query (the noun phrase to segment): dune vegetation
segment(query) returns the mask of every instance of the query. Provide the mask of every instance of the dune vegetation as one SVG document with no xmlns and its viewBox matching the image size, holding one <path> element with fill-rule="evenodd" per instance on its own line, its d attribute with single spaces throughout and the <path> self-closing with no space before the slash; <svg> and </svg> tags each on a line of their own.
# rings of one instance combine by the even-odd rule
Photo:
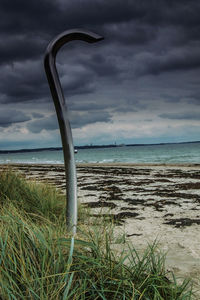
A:
<svg viewBox="0 0 200 300">
<path fill-rule="evenodd" d="M 173 274 L 167 272 L 165 268 L 165 255 L 159 252 L 156 245 L 149 246 L 142 255 L 137 253 L 132 245 L 126 245 L 126 250 L 115 251 L 114 247 L 115 243 L 120 243 L 112 233 L 112 222 L 96 220 L 89 218 L 88 211 L 80 206 L 79 213 L 79 226 L 77 235 L 73 237 L 66 233 L 65 218 L 65 196 L 51 186 L 26 180 L 20 175 L 9 170 L 0 172 L 0 299 L 53 299 L 92 299 L 113 299 L 139 299 L 153 300 L 160 299 L 193 299 L 190 282 L 186 280 L 179 284 Z M 123 244 L 120 249 L 125 249 Z"/>
</svg>

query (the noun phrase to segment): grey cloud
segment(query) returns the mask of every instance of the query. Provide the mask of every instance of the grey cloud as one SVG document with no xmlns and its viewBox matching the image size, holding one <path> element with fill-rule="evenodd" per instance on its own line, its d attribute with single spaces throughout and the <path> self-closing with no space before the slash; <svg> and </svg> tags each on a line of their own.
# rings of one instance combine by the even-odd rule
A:
<svg viewBox="0 0 200 300">
<path fill-rule="evenodd" d="M 33 1 L 17 0 L 10 5 L 8 1 L 2 0 L 0 6 L 1 10 L 0 11 L 1 29 L 10 33 L 13 34 L 20 32 L 26 34 L 33 31 L 35 35 L 40 35 L 45 32 L 45 38 L 49 38 L 64 29 L 76 27 L 83 27 L 83 25 L 88 28 L 100 29 L 105 24 L 109 24 L 121 22 L 126 22 L 132 19 L 137 19 L 143 17 L 148 12 L 148 8 L 133 2 L 133 1 L 112 0 L 108 1 L 104 0 L 99 1 L 87 0 L 83 3 L 79 0 L 71 1 L 42 0 L 39 4 Z M 11 18 L 13 22 L 8 22 L 6 21 Z M 148 5 L 149 9 L 152 6 Z"/>
<path fill-rule="evenodd" d="M 183 113 L 168 113 L 160 114 L 159 117 L 162 118 L 174 120 L 200 120 L 200 112 L 187 112 Z"/>
<path fill-rule="evenodd" d="M 32 1 L 17 0 L 10 5 L 7 0 L 2 0 L 0 9 L 1 30 L 9 32 L 14 35 L 19 32 L 26 34 L 31 32 L 47 41 L 57 33 L 67 28 L 80 27 L 85 27 L 90 29 L 99 30 L 110 40 L 114 39 L 123 43 L 144 43 L 152 39 L 156 30 L 156 25 L 169 26 L 181 26 L 189 31 L 191 27 L 192 34 L 199 37 L 197 26 L 200 25 L 199 16 L 199 10 L 200 6 L 198 1 L 166 1 L 162 0 L 158 2 L 154 3 L 148 0 L 141 2 L 125 0 L 112 0 L 108 1 L 104 0 L 99 1 L 89 0 L 85 0 L 84 3 L 78 0 L 70 1 L 42 0 L 39 5 Z M 134 19 L 134 25 L 130 24 Z M 12 19 L 11 23 L 6 21 Z"/>
<path fill-rule="evenodd" d="M 105 41 L 97 44 L 97 48 L 102 49 L 85 60 L 83 56 L 80 60 L 76 55 L 81 50 L 72 43 L 67 46 L 67 55 L 75 57 L 77 65 L 82 65 L 86 68 L 79 77 L 77 73 L 75 78 L 71 73 L 72 81 L 64 81 L 63 86 L 68 96 L 95 92 L 95 82 L 100 78 L 109 78 L 118 83 L 119 78 L 123 80 L 122 76 L 124 64 L 130 63 L 133 67 L 130 76 L 134 76 L 134 68 L 137 75 L 146 74 L 158 74 L 169 71 L 193 69 L 199 67 L 199 50 L 182 49 L 178 51 L 171 51 L 176 39 L 187 23 L 187 34 L 182 36 L 182 39 L 188 40 L 189 32 L 191 27 L 191 36 L 193 36 L 195 25 L 200 24 L 198 10 L 199 5 L 194 1 L 187 2 L 183 1 L 161 1 L 155 5 L 148 1 L 141 3 L 136 1 L 120 0 L 103 1 L 86 0 L 83 5 L 77 0 L 72 2 L 44 0 L 38 5 L 33 1 L 16 0 L 11 6 L 7 0 L 2 0 L 0 6 L 0 19 L 2 23 L 1 29 L 3 38 L 0 43 L 0 55 L 4 64 L 9 63 L 14 66 L 11 72 L 5 68 L 1 80 L 0 90 L 6 102 L 14 102 L 35 100 L 50 96 L 43 68 L 42 56 L 49 40 L 62 30 L 76 26 L 92 28 L 105 36 Z M 127 48 L 136 53 L 134 62 L 126 53 Z M 166 51 L 165 55 L 156 55 L 161 41 L 162 36 L 162 49 Z M 173 39 L 169 49 L 164 48 L 167 46 L 172 35 Z M 22 62 L 22 66 L 17 69 L 14 62 Z M 116 50 L 118 46 L 112 43 L 115 41 L 121 45 L 119 51 Z M 144 47 L 142 51 L 136 45 L 140 45 Z M 65 61 L 68 62 L 68 56 Z"/>
<path fill-rule="evenodd" d="M 77 103 L 77 101 L 70 103 L 70 111 L 88 111 L 86 112 L 93 111 L 99 111 L 104 110 L 111 107 L 109 106 L 111 106 L 109 101 L 108 100 L 102 101 L 99 103 L 95 103 L 93 99 L 93 102 L 83 101 L 85 102 L 78 101 Z"/>
<path fill-rule="evenodd" d="M 91 30 L 104 36 L 105 40 L 99 43 L 91 45 L 81 42 L 70 43 L 60 51 L 57 60 L 58 69 L 66 98 L 72 113 L 72 127 L 77 128 L 95 122 L 111 122 L 110 113 L 133 111 L 141 111 L 149 103 L 149 110 L 153 109 L 150 105 L 152 101 L 168 104 L 179 102 L 180 105 L 186 105 L 190 102 L 197 106 L 199 102 L 199 80 L 200 58 L 199 50 L 200 42 L 200 2 L 195 0 L 142 1 L 122 0 L 76 0 L 72 1 L 58 0 L 41 0 L 39 4 L 35 1 L 16 0 L 12 2 L 6 0 L 2 0 L 0 4 L 0 62 L 1 66 L 0 81 L 0 102 L 12 104 L 13 109 L 24 110 L 23 105 L 30 105 L 30 110 L 41 112 L 41 116 L 30 112 L 31 116 L 37 120 L 28 121 L 29 130 L 38 134 L 43 129 L 54 130 L 58 128 L 56 117 L 45 117 L 46 113 L 54 112 L 53 103 L 47 82 L 43 66 L 43 55 L 48 42 L 57 34 L 69 28 L 79 27 Z M 168 114 L 161 114 L 162 118 L 166 118 Z"/>
<path fill-rule="evenodd" d="M 130 97 L 131 98 L 126 98 L 121 101 L 119 101 L 121 102 L 116 104 L 118 105 L 113 105 L 113 111 L 115 112 L 122 113 L 133 112 L 137 112 L 143 110 L 147 108 L 147 105 L 142 103 L 138 101 L 133 97 L 132 98 Z"/>
<path fill-rule="evenodd" d="M 72 128 L 80 128 L 84 126 L 85 125 L 100 122 L 110 122 L 111 120 L 111 116 L 108 112 L 104 111 L 92 111 L 88 112 L 83 112 L 85 113 L 79 112 L 71 112 L 70 115 L 71 122 L 72 126 Z"/>
<path fill-rule="evenodd" d="M 175 95 L 171 93 L 161 93 L 161 95 L 160 95 L 162 99 L 166 102 L 171 103 L 176 103 L 180 102 L 183 97 L 184 99 L 184 94 L 181 94 Z"/>
<path fill-rule="evenodd" d="M 2 67 L 2 71 L 0 75 L 0 91 L 4 96 L 4 102 L 20 102 L 34 100 L 39 99 L 45 96 L 48 90 L 44 72 L 42 64 L 38 61 L 27 61 L 23 62 L 18 62 L 11 65 L 6 66 Z"/>
<path fill-rule="evenodd" d="M 29 116 L 22 112 L 14 109 L 1 109 L 0 112 L 0 127 L 8 127 L 13 124 L 15 123 L 19 123 L 29 121 L 31 118 Z"/>
<path fill-rule="evenodd" d="M 31 31 L 38 34 L 43 30 L 48 28 L 52 21 L 55 21 L 54 25 L 58 25 L 58 21 L 57 14 L 60 10 L 58 1 L 54 0 L 55 1 L 49 0 L 43 0 L 38 3 L 34 1 L 17 0 L 12 3 L 6 0 L 2 0 L 0 5 L 1 9 L 0 15 L 1 17 L 1 26 L 2 30 L 15 34 L 17 32 L 27 33 L 27 32 Z M 13 22 L 8 22 L 11 18 Z"/>
<path fill-rule="evenodd" d="M 13 65 L 3 67 L 0 76 L 0 94 L 1 92 L 0 101 L 3 103 L 14 103 L 32 101 L 36 101 L 38 102 L 51 99 L 49 88 L 44 70 L 42 61 L 25 61 L 25 63 L 20 62 Z M 65 77 L 65 75 L 61 76 L 62 86 L 67 97 L 79 94 L 85 94 L 93 92 L 95 90 L 94 81 L 93 77 L 89 71 L 82 72 L 68 73 L 70 75 Z M 67 72 L 65 69 L 63 72 Z"/>
<path fill-rule="evenodd" d="M 125 45 L 130 47 L 131 46 L 135 47 L 139 45 L 146 45 L 156 39 L 158 33 L 158 29 L 155 27 L 148 24 L 140 23 L 136 20 L 133 18 L 132 20 L 120 23 L 107 24 L 103 26 L 102 34 L 109 37 L 109 42 L 112 43 L 117 43 L 119 47 L 119 45 Z"/>
<path fill-rule="evenodd" d="M 35 112 L 32 113 L 33 118 L 35 118 L 39 119 L 44 117 L 44 114 L 39 113 Z"/>
<path fill-rule="evenodd" d="M 27 127 L 30 131 L 34 133 L 38 133 L 42 131 L 43 129 L 48 130 L 54 130 L 58 129 L 58 123 L 55 115 L 51 115 L 51 116 L 46 117 L 42 119 L 37 120 L 29 122 L 27 125 Z"/>
<path fill-rule="evenodd" d="M 192 28 L 196 27 L 200 24 L 199 15 L 200 4 L 195 0 L 186 1 L 180 0 L 174 1 L 172 0 L 168 1 L 162 0 L 154 2 L 147 0 L 141 2 L 128 0 L 112 0 L 108 1 L 104 0 L 98 1 L 91 0 L 79 1 L 81 0 L 67 1 L 45 0 L 40 1 L 40 5 L 34 1 L 16 0 L 11 4 L 6 0 L 1 0 L 1 26 L 2 30 L 13 33 L 20 31 L 25 33 L 30 31 L 36 34 L 43 32 L 47 32 L 53 35 L 64 28 L 82 27 L 83 25 L 100 29 L 105 25 L 122 24 L 127 23 L 132 20 L 148 25 L 180 25 L 187 28 Z M 7 20 L 12 17 L 12 22 L 7 22 Z"/>
<path fill-rule="evenodd" d="M 165 1 L 167 0 L 160 0 L 162 1 L 151 3 L 153 2 L 149 1 L 149 6 L 145 1 L 142 6 L 144 10 L 147 9 L 144 18 L 144 22 L 156 25 L 160 24 L 163 25 L 172 25 L 176 26 L 177 25 L 185 27 L 194 27 L 200 24 L 199 15 L 200 5 L 198 1 L 192 0 L 189 2 L 186 0 L 179 0 L 175 1 L 171 0 Z"/>
<path fill-rule="evenodd" d="M 120 73 L 120 68 L 116 60 L 115 60 L 111 57 L 105 57 L 105 55 L 95 54 L 87 61 L 87 66 L 97 73 L 97 75 L 105 77 L 108 76 L 114 76 Z"/>
<path fill-rule="evenodd" d="M 143 75 L 147 74 L 158 75 L 161 73 L 166 72 L 170 72 L 180 70 L 186 70 L 195 69 L 200 67 L 200 54 L 198 50 L 199 49 L 183 49 L 179 48 L 169 52 L 162 55 L 156 55 L 156 53 L 145 52 L 137 55 L 136 58 L 137 62 L 136 73 L 139 75 Z"/>
<path fill-rule="evenodd" d="M 79 74 L 76 75 L 78 76 L 72 76 L 71 80 L 69 77 L 62 79 L 61 77 L 62 88 L 63 86 L 64 94 L 67 96 L 72 96 L 80 94 L 86 94 L 94 92 L 95 88 L 94 82 L 93 79 L 90 74 L 87 74 L 87 71 L 84 75 L 83 73 L 82 76 Z"/>
<path fill-rule="evenodd" d="M 4 34 L 0 36 L 0 64 L 6 64 L 11 63 L 14 61 L 23 61 L 26 59 L 30 59 L 37 58 L 43 54 L 46 44 L 43 39 L 40 38 L 42 37 L 35 36 L 31 34 L 31 36 L 25 35 L 23 35 L 19 33 L 18 35 L 10 36 L 8 36 Z"/>
<path fill-rule="evenodd" d="M 190 99 L 188 99 L 188 103 L 193 103 L 199 105 L 200 105 L 200 91 L 197 90 L 194 94 L 193 92 L 188 98 Z"/>
<path fill-rule="evenodd" d="M 111 116 L 109 113 L 105 112 L 93 111 L 89 111 L 91 112 L 70 112 L 70 116 L 69 116 L 72 128 L 80 128 L 84 126 L 85 125 L 98 122 L 110 122 L 111 120 Z M 58 129 L 58 122 L 55 114 L 54 114 L 39 120 L 28 122 L 27 127 L 30 131 L 34 133 L 38 133 L 42 131 L 43 129 L 48 130 L 54 130 Z"/>
</svg>

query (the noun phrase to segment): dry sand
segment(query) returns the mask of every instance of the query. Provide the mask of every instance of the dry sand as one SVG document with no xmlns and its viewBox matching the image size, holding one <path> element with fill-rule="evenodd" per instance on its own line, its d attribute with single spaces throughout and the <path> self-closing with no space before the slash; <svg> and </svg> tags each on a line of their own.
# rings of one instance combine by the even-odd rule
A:
<svg viewBox="0 0 200 300">
<path fill-rule="evenodd" d="M 173 270 L 177 276 L 185 277 L 192 277 L 196 286 L 200 286 L 200 165 L 150 165 L 139 165 L 121 164 L 103 165 L 87 164 L 87 165 L 77 165 L 78 187 L 78 194 L 79 200 L 82 204 L 91 208 L 91 215 L 97 217 L 102 214 L 106 217 L 113 216 L 117 233 L 125 234 L 126 240 L 132 242 L 137 249 L 141 250 L 146 247 L 148 242 L 152 243 L 156 238 L 159 244 L 159 248 L 167 252 L 166 266 L 168 270 Z M 24 173 L 27 178 L 35 178 L 41 181 L 47 181 L 55 185 L 65 191 L 65 186 L 64 167 L 61 165 L 15 165 L 14 167 Z"/>
</svg>

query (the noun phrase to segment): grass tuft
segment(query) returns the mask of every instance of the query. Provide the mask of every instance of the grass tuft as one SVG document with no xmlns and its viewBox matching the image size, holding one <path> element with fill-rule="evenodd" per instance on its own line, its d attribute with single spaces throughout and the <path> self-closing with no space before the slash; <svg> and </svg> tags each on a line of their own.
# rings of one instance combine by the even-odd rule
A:
<svg viewBox="0 0 200 300">
<path fill-rule="evenodd" d="M 80 225 L 76 239 L 66 235 L 64 217 L 65 197 L 50 186 L 27 182 L 17 174 L 8 171 L 0 173 L 0 299 L 74 299 L 78 300 L 111 299 L 116 300 L 121 299 L 170 300 L 188 300 L 193 298 L 189 283 L 185 281 L 181 284 L 177 284 L 176 279 L 169 280 L 164 266 L 165 256 L 158 252 L 155 244 L 148 247 L 143 255 L 139 255 L 133 246 L 129 246 L 127 251 L 118 252 L 112 249 L 113 242 L 112 229 L 107 222 L 98 226 L 94 224 L 86 229 L 86 225 Z M 87 212 L 81 209 L 82 214 Z M 80 220 L 85 219 L 80 215 Z"/>
<path fill-rule="evenodd" d="M 3 206 L 7 203 L 12 203 L 18 210 L 22 210 L 28 214 L 34 219 L 36 214 L 41 217 L 44 217 L 50 220 L 54 220 L 60 218 L 64 220 L 65 210 L 65 196 L 57 191 L 53 187 L 43 184 L 29 181 L 28 184 L 25 179 L 19 176 L 19 174 L 15 173 L 10 170 L 6 171 L 0 172 L 0 205 Z"/>
</svg>

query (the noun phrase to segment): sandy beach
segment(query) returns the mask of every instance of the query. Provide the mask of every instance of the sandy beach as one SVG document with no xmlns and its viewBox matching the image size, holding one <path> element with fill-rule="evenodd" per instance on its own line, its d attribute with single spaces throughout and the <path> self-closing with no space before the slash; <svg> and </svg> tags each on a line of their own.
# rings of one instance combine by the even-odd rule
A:
<svg viewBox="0 0 200 300">
<path fill-rule="evenodd" d="M 98 164 L 85 164 L 83 165 L 77 165 L 78 189 L 78 196 L 79 200 L 83 205 L 91 208 L 91 216 L 99 217 L 100 213 L 109 218 L 110 214 L 114 216 L 115 227 L 118 234 L 125 234 L 126 240 L 132 242 L 138 251 L 143 249 L 150 243 L 157 239 L 159 247 L 167 253 L 166 265 L 168 270 L 173 270 L 177 276 L 193 278 L 195 285 L 199 285 L 200 277 L 200 164 L 164 165 L 156 165 L 112 164 L 108 165 Z M 20 171 L 28 178 L 48 182 L 54 185 L 65 192 L 65 178 L 63 165 L 30 165 L 16 164 L 11 167 Z M 6 167 L 2 164 L 1 168 Z"/>
</svg>

